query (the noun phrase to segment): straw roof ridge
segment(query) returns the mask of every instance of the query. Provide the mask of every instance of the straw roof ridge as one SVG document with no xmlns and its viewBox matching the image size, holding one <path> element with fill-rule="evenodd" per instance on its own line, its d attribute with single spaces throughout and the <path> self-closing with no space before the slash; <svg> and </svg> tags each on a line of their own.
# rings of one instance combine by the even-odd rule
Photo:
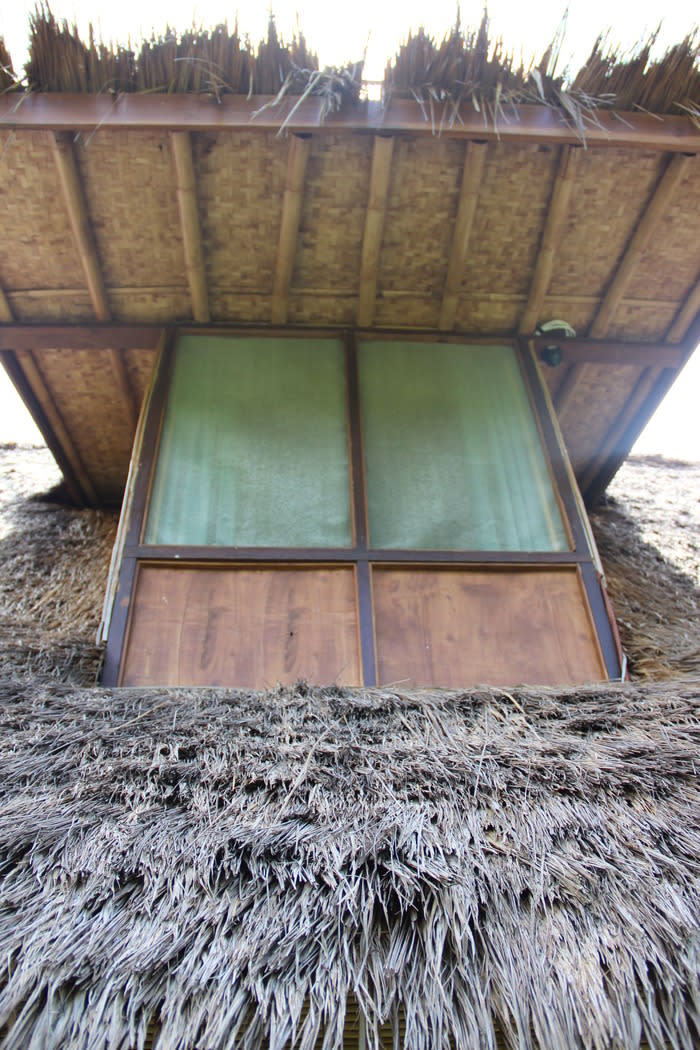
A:
<svg viewBox="0 0 700 1050">
<path fill-rule="evenodd" d="M 599 36 L 585 65 L 576 73 L 556 72 L 565 33 L 566 17 L 539 61 L 526 65 L 504 52 L 502 40 L 492 41 L 489 35 L 489 18 L 486 9 L 478 29 L 462 29 L 459 19 L 440 44 L 422 29 L 410 34 L 393 61 L 387 64 L 384 81 L 384 97 L 414 97 L 423 107 L 427 119 L 451 126 L 460 121 L 460 106 L 466 105 L 484 113 L 485 122 L 508 123 L 508 105 L 535 104 L 556 108 L 585 140 L 586 128 L 596 122 L 596 110 L 603 108 L 624 111 L 636 108 L 659 114 L 687 112 L 693 119 L 700 119 L 700 69 L 697 33 L 691 33 L 657 60 L 650 59 L 657 34 L 639 42 L 628 54 L 622 53 L 604 36 Z"/>
<path fill-rule="evenodd" d="M 308 47 L 301 29 L 287 45 L 278 35 L 274 16 L 270 14 L 267 36 L 256 48 L 247 37 L 240 37 L 237 21 L 231 30 L 227 24 L 220 24 L 211 29 L 194 26 L 181 34 L 167 26 L 164 34 L 143 41 L 138 48 L 98 41 L 91 24 L 87 43 L 82 40 L 76 26 L 55 18 L 48 4 L 41 4 L 30 18 L 30 55 L 25 69 L 27 89 L 33 91 L 95 93 L 153 92 L 213 94 L 218 98 L 226 94 L 296 95 L 319 94 L 325 98 L 339 96 L 344 104 L 358 98 L 361 82 L 361 63 L 337 69 L 319 70 L 318 57 Z M 341 104 L 337 100 L 328 102 L 330 109 Z"/>
<path fill-rule="evenodd" d="M 3 678 L 0 682 L 0 950 L 6 962 L 0 988 L 0 1025 L 4 1048 L 142 1046 L 150 1020 L 158 1017 L 157 1047 L 283 1047 L 290 1038 L 311 1049 L 319 1026 L 326 1025 L 326 1050 L 341 1046 L 344 997 L 354 996 L 368 1022 L 368 1046 L 377 1047 L 376 1025 L 401 1011 L 410 1048 L 493 1046 L 495 1020 L 512 1047 L 636 1047 L 642 1034 L 651 1046 L 692 1047 L 698 1037 L 700 916 L 700 682 L 677 686 L 451 692 L 290 688 L 261 693 L 224 690 L 85 690 Z"/>
</svg>

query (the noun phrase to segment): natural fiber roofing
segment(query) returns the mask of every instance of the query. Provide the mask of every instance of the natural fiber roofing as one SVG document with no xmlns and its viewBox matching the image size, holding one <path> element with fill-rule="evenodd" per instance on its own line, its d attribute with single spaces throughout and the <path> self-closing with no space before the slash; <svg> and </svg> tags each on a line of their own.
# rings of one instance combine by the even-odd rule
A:
<svg viewBox="0 0 700 1050">
<path fill-rule="evenodd" d="M 47 1048 L 141 1046 L 147 1032 L 169 1050 L 206 1045 L 207 1034 L 231 1038 L 236 1018 L 251 1024 L 250 1050 L 272 1029 L 279 1048 L 300 1011 L 334 1021 L 329 1046 L 338 1045 L 345 992 L 360 1001 L 372 1047 L 373 1020 L 389 1017 L 395 1004 L 410 1050 L 432 1049 L 456 1025 L 458 1047 L 492 1046 L 494 1023 L 521 1048 L 635 1047 L 643 1034 L 651 1047 L 693 1047 L 698 1039 L 697 945 L 700 927 L 698 751 L 700 747 L 700 630 L 695 503 L 700 467 L 651 461 L 630 463 L 616 484 L 616 499 L 594 520 L 633 672 L 652 678 L 674 674 L 674 682 L 569 690 L 473 690 L 466 693 L 312 690 L 250 694 L 219 690 L 88 690 L 99 656 L 94 644 L 115 517 L 27 498 L 42 483 L 46 451 L 0 448 L 0 949 L 7 962 L 0 980 L 0 1037 L 8 1048 L 29 1046 L 32 1033 Z M 688 509 L 682 550 L 678 516 Z"/>
<path fill-rule="evenodd" d="M 321 1026 L 327 1050 L 341 1046 L 345 997 L 356 998 L 367 1021 L 367 1046 L 377 1047 L 377 1025 L 401 1014 L 410 1050 L 493 1046 L 496 1022 L 507 1046 L 558 1050 L 610 1046 L 693 1047 L 698 1037 L 697 943 L 700 936 L 700 794 L 696 769 L 700 735 L 700 688 L 691 686 L 445 693 L 295 688 L 261 695 L 227 691 L 85 691 L 4 681 L 0 685 L 0 886 L 0 949 L 6 962 L 0 982 L 0 1020 L 7 1050 L 40 1040 L 44 1047 L 142 1047 L 150 1022 L 156 1023 L 155 1047 L 255 1047 L 314 1046 Z"/>
<path fill-rule="evenodd" d="M 0 315 L 5 321 L 79 323 L 93 319 L 167 324 L 194 320 L 236 324 L 394 328 L 479 336 L 531 335 L 537 322 L 561 317 L 584 336 L 650 345 L 651 354 L 569 357 L 545 374 L 582 487 L 591 499 L 603 489 L 700 333 L 700 168 L 693 154 L 700 149 L 698 49 L 690 38 L 656 62 L 648 63 L 648 41 L 632 59 L 595 49 L 584 71 L 566 81 L 553 69 L 551 52 L 531 71 L 519 69 L 488 40 L 486 22 L 475 32 L 455 28 L 441 45 L 415 33 L 386 72 L 384 104 L 358 101 L 358 67 L 319 77 L 303 38 L 286 49 L 273 32 L 257 52 L 226 27 L 147 42 L 140 57 L 87 42 L 44 10 L 35 19 L 25 93 L 0 96 L 0 201 L 5 219 L 0 236 Z M 131 345 L 118 383 L 120 349 L 76 351 L 63 333 L 59 345 L 35 345 L 32 360 L 17 358 L 11 365 L 47 418 L 61 421 L 48 438 L 64 460 L 80 461 L 85 498 L 112 503 L 121 497 L 134 422 L 122 399 L 140 402 L 153 347 Z M 609 114 L 606 88 L 615 86 L 623 105 L 661 111 Z M 252 87 L 295 97 L 242 97 Z M 16 349 L 0 328 L 3 349 Z"/>
</svg>

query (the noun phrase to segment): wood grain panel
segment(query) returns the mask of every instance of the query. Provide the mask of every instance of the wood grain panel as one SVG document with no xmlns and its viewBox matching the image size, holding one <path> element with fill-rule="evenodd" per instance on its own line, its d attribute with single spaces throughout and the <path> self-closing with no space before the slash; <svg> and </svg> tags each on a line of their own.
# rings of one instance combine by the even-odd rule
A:
<svg viewBox="0 0 700 1050">
<path fill-rule="evenodd" d="M 542 570 L 424 569 L 374 567 L 373 582 L 378 679 L 379 684 L 428 685 L 457 688 L 478 684 L 505 686 L 520 684 L 562 685 L 604 680 L 606 676 L 577 571 L 573 569 Z"/>
<path fill-rule="evenodd" d="M 303 679 L 315 684 L 362 684 L 353 567 L 245 568 L 234 566 L 195 567 L 142 565 L 139 571 L 122 677 L 123 685 L 221 685 L 260 689 Z"/>
</svg>

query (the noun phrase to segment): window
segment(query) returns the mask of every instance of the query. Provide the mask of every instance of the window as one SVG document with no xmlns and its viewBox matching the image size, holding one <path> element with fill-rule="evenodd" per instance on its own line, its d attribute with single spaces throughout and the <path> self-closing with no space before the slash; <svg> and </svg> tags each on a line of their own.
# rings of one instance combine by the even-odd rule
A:
<svg viewBox="0 0 700 1050">
<path fill-rule="evenodd" d="M 182 334 L 176 348 L 140 545 L 133 555 L 135 578 L 119 679 L 127 684 L 226 684 L 260 687 L 304 677 L 314 682 L 447 684 L 580 681 L 605 676 L 578 563 L 591 560 L 588 550 L 574 551 L 514 346 L 291 337 Z"/>
</svg>

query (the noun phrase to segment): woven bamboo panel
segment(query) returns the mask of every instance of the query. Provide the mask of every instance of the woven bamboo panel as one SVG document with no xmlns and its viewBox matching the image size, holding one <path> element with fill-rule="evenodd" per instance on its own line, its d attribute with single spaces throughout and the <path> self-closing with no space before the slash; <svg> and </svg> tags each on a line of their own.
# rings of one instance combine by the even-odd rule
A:
<svg viewBox="0 0 700 1050">
<path fill-rule="evenodd" d="M 114 320 L 149 323 L 167 323 L 178 320 L 190 321 L 192 317 L 191 300 L 188 287 L 185 283 L 172 287 L 148 286 L 144 288 L 131 288 L 109 289 L 109 296 Z"/>
<path fill-rule="evenodd" d="M 694 285 L 700 268 L 700 216 L 698 206 L 700 199 L 700 165 L 697 156 L 681 181 L 664 213 L 656 232 L 646 250 L 634 274 L 627 291 L 628 298 L 653 299 L 671 299 L 680 304 Z"/>
<path fill-rule="evenodd" d="M 276 261 L 289 146 L 287 138 L 256 132 L 224 132 L 217 134 L 201 134 L 193 137 L 193 152 L 205 263 L 210 290 L 210 310 L 216 320 L 254 320 L 264 319 L 247 315 L 240 305 L 236 310 L 236 296 L 247 293 L 271 294 Z"/>
<path fill-rule="evenodd" d="M 375 322 L 378 326 L 426 328 L 435 329 L 438 325 L 441 297 L 407 293 L 401 294 L 388 292 L 385 296 L 380 293 L 376 301 L 375 314 Z"/>
<path fill-rule="evenodd" d="M 597 296 L 575 295 L 568 295 L 546 296 L 542 311 L 542 320 L 548 320 L 557 318 L 566 320 L 575 330 L 578 334 L 582 335 L 586 333 L 599 307 L 600 300 Z"/>
<path fill-rule="evenodd" d="M 264 323 L 270 321 L 272 297 L 269 291 L 257 293 L 250 291 L 243 291 L 220 287 L 212 287 L 209 292 L 210 305 L 215 321 L 222 321 L 252 323 Z"/>
<path fill-rule="evenodd" d="M 506 292 L 527 297 L 540 244 L 552 187 L 558 164 L 558 150 L 548 146 L 508 146 L 497 144 L 489 149 L 470 241 L 470 248 L 462 288 L 464 294 Z M 500 325 L 502 329 L 514 326 L 511 321 Z"/>
<path fill-rule="evenodd" d="M 94 313 L 88 290 L 83 288 L 54 289 L 41 289 L 18 292 L 10 292 L 7 297 L 16 320 L 30 322 L 53 321 L 69 323 L 94 320 Z"/>
<path fill-rule="evenodd" d="M 2 158 L 2 175 L 0 185 L 0 283 L 6 291 L 36 288 L 85 288 L 84 274 L 75 248 L 71 230 L 61 195 L 60 184 L 46 133 L 19 131 L 11 133 L 0 132 L 0 154 Z M 51 316 L 47 307 L 44 316 Z"/>
<path fill-rule="evenodd" d="M 149 350 L 129 350 L 124 352 L 124 359 L 128 377 L 137 405 L 140 406 L 150 383 L 153 369 L 157 359 L 157 352 Z"/>
<path fill-rule="evenodd" d="M 618 149 L 602 149 L 588 148 L 581 160 L 571 199 L 566 232 L 556 257 L 549 291 L 551 295 L 579 294 L 583 291 L 600 297 L 611 279 L 660 176 L 663 159 L 659 154 L 640 151 L 635 154 L 634 164 L 630 164 L 629 155 Z"/>
<path fill-rule="evenodd" d="M 126 478 L 130 458 L 133 435 L 126 409 L 114 378 L 108 353 L 104 351 L 60 350 L 44 350 L 35 354 L 42 374 L 88 474 L 100 498 L 105 502 L 114 502 L 120 498 Z"/>
<path fill-rule="evenodd" d="M 110 302 L 114 289 L 157 286 L 170 286 L 186 282 L 185 266 L 170 145 L 166 132 L 125 132 L 100 131 L 91 136 L 80 137 L 74 149 L 84 188 L 87 209 Z"/>
<path fill-rule="evenodd" d="M 638 366 L 614 366 L 587 363 L 581 370 L 578 380 L 559 417 L 561 428 L 575 470 L 578 475 L 596 454 L 605 436 L 629 398 L 642 371 Z M 600 396 L 604 389 L 605 397 Z"/>
<path fill-rule="evenodd" d="M 368 198 L 373 139 L 369 137 L 348 138 L 335 135 L 312 139 L 306 171 L 301 217 L 292 285 L 298 290 L 321 288 L 359 294 L 359 280 L 363 237 Z"/>
<path fill-rule="evenodd" d="M 443 292 L 462 175 L 465 147 L 464 143 L 451 140 L 430 138 L 417 140 L 397 140 L 394 148 L 383 243 L 380 257 L 378 291 L 412 291 L 422 297 L 435 298 L 438 312 Z"/>
<path fill-rule="evenodd" d="M 485 296 L 475 295 L 462 296 L 459 301 L 456 321 L 458 329 L 475 334 L 498 334 L 516 331 L 518 321 L 524 309 L 526 300 L 524 296 L 496 295 Z"/>
<path fill-rule="evenodd" d="M 300 291 L 292 289 L 289 300 L 288 319 L 291 324 L 326 325 L 352 325 L 356 322 L 357 312 L 357 296 L 353 294 L 343 294 L 338 291 Z"/>
<path fill-rule="evenodd" d="M 622 340 L 636 338 L 643 340 L 661 340 L 672 323 L 679 305 L 666 302 L 640 302 L 628 299 L 622 301 L 615 311 L 608 333 L 608 338 Z"/>
</svg>

